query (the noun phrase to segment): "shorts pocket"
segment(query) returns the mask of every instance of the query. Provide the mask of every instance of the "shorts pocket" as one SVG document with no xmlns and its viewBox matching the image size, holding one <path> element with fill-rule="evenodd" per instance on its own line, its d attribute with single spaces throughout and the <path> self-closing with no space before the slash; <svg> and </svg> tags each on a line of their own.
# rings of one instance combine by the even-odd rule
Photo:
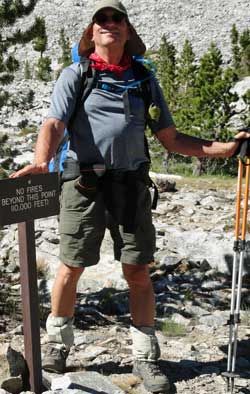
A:
<svg viewBox="0 0 250 394">
<path fill-rule="evenodd" d="M 59 233 L 62 234 L 62 233 L 64 234 L 75 235 L 80 232 L 81 224 L 81 220 L 80 222 L 79 217 L 75 218 L 71 218 L 69 219 L 61 218 L 59 222 Z"/>
<path fill-rule="evenodd" d="M 82 193 L 79 192 L 75 187 L 75 181 L 64 182 L 61 197 L 61 208 L 65 213 L 73 211 L 77 211 L 79 214 L 85 210 L 94 200 L 93 198 L 91 199 L 86 196 Z M 79 220 L 77 216 L 76 218 L 78 220 Z"/>
</svg>

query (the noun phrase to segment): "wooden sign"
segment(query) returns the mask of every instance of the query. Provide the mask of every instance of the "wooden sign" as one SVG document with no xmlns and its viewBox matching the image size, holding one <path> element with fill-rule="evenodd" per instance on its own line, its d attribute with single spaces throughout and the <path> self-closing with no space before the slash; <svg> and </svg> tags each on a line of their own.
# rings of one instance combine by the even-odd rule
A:
<svg viewBox="0 0 250 394">
<path fill-rule="evenodd" d="M 29 175 L 17 178 L 0 180 L 0 225 L 4 225 L 18 223 L 19 248 L 20 270 L 22 305 L 24 333 L 24 337 L 25 359 L 27 363 L 29 374 L 30 389 L 37 394 L 41 394 L 43 390 L 42 379 L 40 338 L 40 324 L 36 261 L 34 219 L 55 215 L 59 213 L 59 182 L 57 173 L 50 173 L 46 174 Z"/>
<path fill-rule="evenodd" d="M 5 179 L 0 181 L 0 225 L 6 225 L 8 224 L 24 222 L 28 220 L 51 216 L 59 213 L 59 182 L 57 173 L 49 173 L 47 174 L 29 175 L 22 177 L 10 179 Z"/>
</svg>

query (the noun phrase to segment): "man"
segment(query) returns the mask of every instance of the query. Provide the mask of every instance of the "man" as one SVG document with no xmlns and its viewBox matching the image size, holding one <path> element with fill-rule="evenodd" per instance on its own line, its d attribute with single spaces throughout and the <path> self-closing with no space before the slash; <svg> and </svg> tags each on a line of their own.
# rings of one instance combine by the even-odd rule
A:
<svg viewBox="0 0 250 394">
<path fill-rule="evenodd" d="M 151 214 L 151 202 L 147 181 L 148 164 L 149 160 L 145 150 L 144 132 L 145 124 L 145 103 L 139 94 L 131 65 L 131 56 L 145 53 L 145 46 L 129 21 L 126 9 L 119 0 L 101 0 L 96 4 L 91 23 L 84 32 L 79 45 L 79 55 L 90 56 L 92 67 L 98 74 L 98 84 L 93 89 L 71 123 L 70 152 L 71 158 L 80 168 L 82 176 L 64 183 L 62 188 L 60 221 L 59 226 L 61 239 L 60 248 L 60 264 L 52 292 L 52 310 L 47 321 L 47 329 L 49 341 L 43 361 L 43 368 L 51 371 L 64 372 L 68 353 L 73 343 L 73 320 L 77 282 L 86 267 L 96 264 L 99 260 L 99 252 L 106 225 L 106 213 L 107 209 L 119 235 L 114 237 L 116 256 L 121 262 L 124 275 L 130 289 L 130 310 L 132 319 L 131 332 L 133 344 L 134 367 L 132 371 L 143 379 L 145 387 L 148 391 L 165 393 L 169 392 L 169 382 L 158 366 L 157 360 L 161 354 L 154 329 L 155 305 L 154 294 L 150 278 L 148 264 L 152 261 L 155 248 L 155 235 Z M 55 86 L 48 116 L 41 128 L 36 145 L 34 163 L 13 174 L 12 178 L 30 173 L 44 173 L 48 171 L 48 163 L 53 156 L 74 111 L 81 78 L 79 64 L 74 64 L 63 71 Z M 237 141 L 225 143 L 202 140 L 179 133 L 175 126 L 156 80 L 152 77 L 150 81 L 154 104 L 161 111 L 154 123 L 154 134 L 168 151 L 199 157 L 231 157 L 239 146 Z M 99 181 L 88 180 L 93 167 L 101 169 Z M 236 135 L 237 139 L 245 138 L 248 134 L 241 132 Z M 108 90 L 102 86 L 109 86 Z"/>
</svg>

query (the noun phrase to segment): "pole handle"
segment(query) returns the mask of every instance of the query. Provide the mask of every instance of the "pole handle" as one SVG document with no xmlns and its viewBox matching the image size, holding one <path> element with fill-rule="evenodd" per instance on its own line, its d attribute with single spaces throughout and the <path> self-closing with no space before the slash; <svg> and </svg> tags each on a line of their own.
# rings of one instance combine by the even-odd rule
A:
<svg viewBox="0 0 250 394">
<path fill-rule="evenodd" d="M 250 170 L 250 158 L 247 158 L 246 161 L 246 165 L 245 184 L 244 203 L 243 209 L 242 228 L 241 241 L 244 242 L 246 238 L 247 223 L 248 207 L 249 192 Z"/>
<path fill-rule="evenodd" d="M 235 155 L 238 155 L 239 159 L 246 165 L 247 165 L 245 161 L 244 160 L 247 156 L 249 159 L 250 155 L 250 139 L 248 138 L 244 138 L 240 139 L 234 138 L 234 141 L 239 142 L 239 146 L 237 150 Z M 250 127 L 246 127 L 239 130 L 239 132 L 243 131 L 248 133 L 249 135 L 250 133 Z"/>
<path fill-rule="evenodd" d="M 243 165 L 242 161 L 239 159 L 238 160 L 238 171 L 237 190 L 236 207 L 236 211 L 235 230 L 235 240 L 237 243 L 239 239 L 240 227 L 240 223 L 241 207 L 242 189 L 243 169 L 244 168 Z"/>
</svg>

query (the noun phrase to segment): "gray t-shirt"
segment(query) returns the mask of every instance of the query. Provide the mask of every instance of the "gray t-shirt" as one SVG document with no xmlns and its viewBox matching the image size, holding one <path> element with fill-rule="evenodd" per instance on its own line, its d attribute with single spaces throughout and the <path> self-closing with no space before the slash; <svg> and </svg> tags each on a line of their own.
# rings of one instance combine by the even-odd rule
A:
<svg viewBox="0 0 250 394">
<path fill-rule="evenodd" d="M 145 123 L 145 117 L 144 102 L 142 98 L 133 94 L 124 95 L 124 86 L 132 86 L 135 81 L 131 68 L 123 73 L 123 80 L 119 80 L 112 72 L 100 72 L 98 76 L 99 83 L 91 92 L 78 111 L 71 125 L 70 155 L 75 155 L 82 164 L 105 164 L 107 169 L 136 170 L 140 164 L 149 160 L 145 151 L 144 133 Z M 79 63 L 75 63 L 64 69 L 55 85 L 47 118 L 55 118 L 63 122 L 67 125 L 74 110 L 77 96 L 80 88 L 81 75 Z M 154 104 L 160 108 L 160 115 L 156 131 L 174 124 L 161 90 L 154 76 L 151 80 L 151 87 Z M 113 87 L 121 87 L 121 92 L 103 90 L 100 86 L 100 82 Z"/>
</svg>

